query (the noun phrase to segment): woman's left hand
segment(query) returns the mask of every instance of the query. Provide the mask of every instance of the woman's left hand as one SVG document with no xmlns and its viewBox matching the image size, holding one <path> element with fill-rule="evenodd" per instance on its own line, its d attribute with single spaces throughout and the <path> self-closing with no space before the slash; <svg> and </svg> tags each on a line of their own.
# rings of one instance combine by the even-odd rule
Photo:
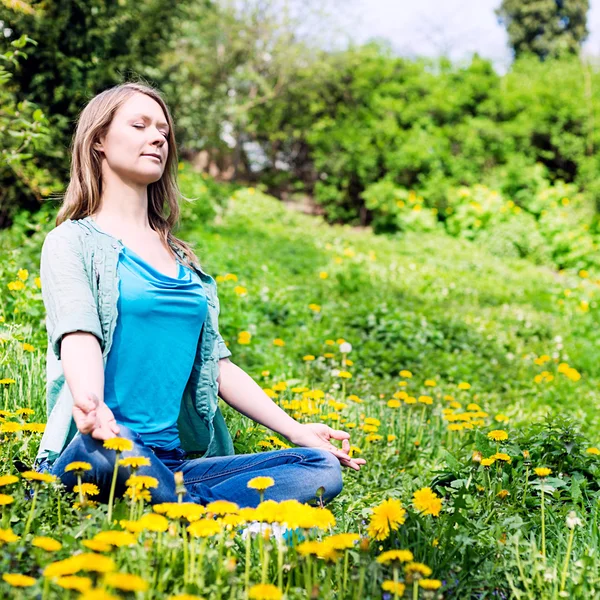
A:
<svg viewBox="0 0 600 600">
<path fill-rule="evenodd" d="M 323 423 L 305 423 L 300 425 L 293 436 L 290 441 L 298 446 L 322 448 L 332 452 L 339 459 L 341 464 L 359 471 L 361 465 L 366 464 L 365 458 L 353 458 L 349 457 L 350 445 L 349 439 L 350 435 L 347 431 L 336 430 Z M 342 440 L 342 449 L 338 448 L 331 443 L 329 439 Z"/>
</svg>

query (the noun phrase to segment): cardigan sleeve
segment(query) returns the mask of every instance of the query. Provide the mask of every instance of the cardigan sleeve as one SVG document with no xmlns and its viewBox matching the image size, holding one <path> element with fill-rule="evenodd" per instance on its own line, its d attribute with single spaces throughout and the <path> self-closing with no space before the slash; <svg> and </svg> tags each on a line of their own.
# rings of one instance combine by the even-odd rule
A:
<svg viewBox="0 0 600 600">
<path fill-rule="evenodd" d="M 217 315 L 215 331 L 217 339 L 218 349 L 218 356 L 219 360 L 221 359 L 231 357 L 232 353 L 226 345 L 222 336 L 219 331 L 218 324 L 218 316 L 220 313 L 220 304 L 216 288 L 216 282 L 215 284 L 215 302 L 217 310 L 216 311 Z"/>
<path fill-rule="evenodd" d="M 41 291 L 46 313 L 46 324 L 49 341 L 55 356 L 60 360 L 61 341 L 65 334 L 77 331 L 89 332 L 97 337 L 103 349 L 104 343 L 101 325 L 96 303 L 85 265 L 80 239 L 77 233 L 65 225 L 65 227 L 58 226 L 47 235 L 42 246 L 40 264 Z"/>
</svg>

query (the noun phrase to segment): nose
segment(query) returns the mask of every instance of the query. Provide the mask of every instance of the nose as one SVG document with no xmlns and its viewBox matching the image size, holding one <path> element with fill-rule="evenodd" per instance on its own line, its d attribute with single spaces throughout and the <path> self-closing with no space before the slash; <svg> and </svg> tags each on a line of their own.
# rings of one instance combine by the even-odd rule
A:
<svg viewBox="0 0 600 600">
<path fill-rule="evenodd" d="M 159 148 L 161 148 L 167 141 L 167 140 L 163 134 L 156 128 L 154 128 L 154 135 L 153 135 L 151 143 Z"/>
</svg>

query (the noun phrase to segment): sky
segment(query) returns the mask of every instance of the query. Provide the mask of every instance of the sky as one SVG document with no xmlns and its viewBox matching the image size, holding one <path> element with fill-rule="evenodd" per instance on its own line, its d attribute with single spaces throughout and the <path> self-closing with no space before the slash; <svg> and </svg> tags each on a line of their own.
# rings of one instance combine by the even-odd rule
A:
<svg viewBox="0 0 600 600">
<path fill-rule="evenodd" d="M 386 38 L 398 54 L 405 56 L 434 56 L 444 53 L 456 60 L 469 57 L 474 51 L 492 60 L 498 70 L 505 71 L 511 61 L 511 54 L 507 44 L 507 36 L 504 27 L 498 23 L 494 10 L 501 4 L 500 0 L 347 0 L 347 28 L 356 42 L 364 42 L 373 37 Z M 590 34 L 583 47 L 586 54 L 600 55 L 600 0 L 591 0 L 588 16 L 588 27 Z"/>
</svg>

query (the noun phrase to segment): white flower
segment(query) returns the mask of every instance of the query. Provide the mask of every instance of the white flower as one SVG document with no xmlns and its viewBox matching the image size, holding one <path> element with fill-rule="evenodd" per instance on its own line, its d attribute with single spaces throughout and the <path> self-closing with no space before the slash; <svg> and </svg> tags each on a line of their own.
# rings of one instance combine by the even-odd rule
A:
<svg viewBox="0 0 600 600">
<path fill-rule="evenodd" d="M 352 346 L 349 342 L 345 342 L 341 344 L 339 348 L 341 352 L 346 354 L 352 351 Z"/>
<path fill-rule="evenodd" d="M 582 526 L 582 522 L 581 520 L 574 511 L 570 511 L 566 518 L 566 522 L 567 526 L 569 529 L 573 529 L 577 526 Z"/>
</svg>

